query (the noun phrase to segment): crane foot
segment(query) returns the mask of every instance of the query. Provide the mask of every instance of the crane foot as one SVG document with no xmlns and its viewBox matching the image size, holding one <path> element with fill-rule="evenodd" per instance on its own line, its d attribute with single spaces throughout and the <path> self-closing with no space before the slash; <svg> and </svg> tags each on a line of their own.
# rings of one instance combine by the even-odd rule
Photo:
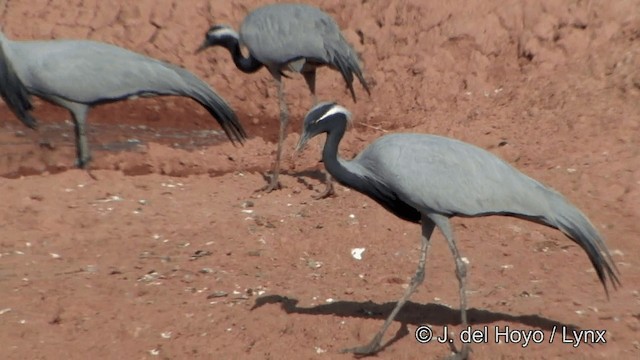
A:
<svg viewBox="0 0 640 360">
<path fill-rule="evenodd" d="M 74 166 L 80 169 L 86 169 L 88 164 L 92 160 L 91 156 L 80 157 L 80 155 L 76 160 L 74 164 Z"/>
<path fill-rule="evenodd" d="M 330 182 L 331 183 L 327 183 L 324 191 L 318 194 L 314 195 L 312 195 L 312 198 L 316 200 L 324 199 L 332 196 L 335 195 L 335 191 L 332 183 Z"/>
<path fill-rule="evenodd" d="M 272 177 L 269 183 L 263 187 L 255 191 L 258 192 L 264 192 L 269 193 L 275 190 L 283 189 L 281 184 L 277 179 Z"/>
<path fill-rule="evenodd" d="M 339 352 L 344 353 L 352 353 L 358 357 L 362 357 L 374 355 L 382 349 L 379 339 L 378 340 L 376 336 L 369 344 L 362 346 L 350 348 L 343 349 Z"/>
<path fill-rule="evenodd" d="M 456 351 L 454 347 L 452 345 L 452 349 L 453 353 L 449 356 L 445 358 L 448 360 L 467 360 L 469 357 L 470 349 L 468 344 L 463 344 L 460 351 Z"/>
</svg>

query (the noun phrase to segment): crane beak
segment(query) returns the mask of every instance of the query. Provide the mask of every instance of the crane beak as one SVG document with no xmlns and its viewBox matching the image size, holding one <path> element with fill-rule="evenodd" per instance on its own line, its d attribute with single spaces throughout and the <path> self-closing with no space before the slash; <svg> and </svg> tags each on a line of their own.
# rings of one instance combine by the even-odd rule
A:
<svg viewBox="0 0 640 360">
<path fill-rule="evenodd" d="M 309 139 L 307 132 L 303 132 L 296 147 L 295 152 L 295 156 L 299 156 L 300 154 L 304 149 Z"/>
</svg>

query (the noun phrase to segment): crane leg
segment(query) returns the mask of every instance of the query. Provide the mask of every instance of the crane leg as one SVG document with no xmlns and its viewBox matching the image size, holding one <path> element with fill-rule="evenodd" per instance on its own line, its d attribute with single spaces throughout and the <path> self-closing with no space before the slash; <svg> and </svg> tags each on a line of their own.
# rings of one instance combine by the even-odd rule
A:
<svg viewBox="0 0 640 360">
<path fill-rule="evenodd" d="M 80 168 L 85 168 L 91 160 L 91 156 L 87 138 L 86 122 L 86 118 L 89 108 L 87 105 L 67 102 L 67 103 L 62 105 L 69 110 L 74 120 L 75 130 L 76 151 L 77 155 L 76 166 Z"/>
<path fill-rule="evenodd" d="M 281 160 L 283 143 L 285 138 L 288 125 L 288 110 L 284 96 L 284 89 L 283 82 L 279 76 L 276 80 L 278 87 L 278 93 L 280 113 L 280 125 L 278 142 L 275 163 L 273 167 L 270 182 L 264 187 L 259 189 L 268 193 L 274 190 L 282 188 L 278 179 L 280 170 L 280 164 Z"/>
<path fill-rule="evenodd" d="M 430 244 L 430 239 L 436 224 L 430 219 L 422 215 L 422 220 L 421 249 L 419 262 L 416 272 L 404 294 L 398 301 L 391 313 L 387 318 L 381 328 L 371 341 L 366 345 L 342 350 L 343 353 L 353 353 L 360 356 L 369 355 L 373 355 L 382 349 L 381 341 L 384 334 L 400 310 L 419 285 L 424 281 L 426 260 Z"/>
<path fill-rule="evenodd" d="M 313 106 L 317 105 L 318 101 L 315 89 L 316 85 L 316 68 L 308 71 L 303 72 L 302 74 L 309 89 L 311 93 L 313 104 Z M 311 197 L 317 200 L 326 198 L 335 194 L 335 192 L 331 175 L 324 169 L 325 179 L 325 189 L 320 193 Z"/>
<path fill-rule="evenodd" d="M 448 218 L 442 215 L 431 215 L 430 218 L 432 219 L 443 234 L 446 239 L 456 264 L 456 274 L 459 284 L 460 307 L 461 317 L 461 323 L 463 330 L 468 328 L 466 286 L 467 267 L 465 262 L 463 261 L 456 244 L 455 238 Z M 454 353 L 449 359 L 453 359 L 457 360 L 462 359 L 467 359 L 469 356 L 470 348 L 468 343 L 463 343 L 460 351 L 456 352 L 454 347 L 452 346 Z"/>
<path fill-rule="evenodd" d="M 323 171 L 325 175 L 325 189 L 320 193 L 316 195 L 314 195 L 311 197 L 317 200 L 326 198 L 331 196 L 335 194 L 335 190 L 333 185 L 333 181 L 331 175 L 325 170 Z"/>
</svg>

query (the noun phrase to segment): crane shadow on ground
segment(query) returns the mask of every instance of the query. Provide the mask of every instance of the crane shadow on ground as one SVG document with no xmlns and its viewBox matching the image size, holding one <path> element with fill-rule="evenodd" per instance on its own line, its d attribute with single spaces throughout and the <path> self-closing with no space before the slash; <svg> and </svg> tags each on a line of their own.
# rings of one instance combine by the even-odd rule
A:
<svg viewBox="0 0 640 360">
<path fill-rule="evenodd" d="M 298 171 L 290 175 L 295 177 L 297 182 L 302 186 L 309 190 L 313 190 L 320 191 L 324 189 L 326 178 L 326 174 L 319 169 L 305 169 L 307 170 Z M 315 185 L 308 181 L 309 179 L 313 179 L 320 183 L 319 185 Z"/>
<path fill-rule="evenodd" d="M 391 312 L 396 305 L 396 301 L 379 304 L 373 302 L 337 301 L 331 303 L 305 307 L 298 306 L 299 300 L 279 295 L 270 295 L 257 298 L 251 310 L 270 304 L 280 304 L 282 309 L 288 314 L 325 315 L 333 315 L 343 317 L 352 317 L 384 320 Z M 384 344 L 385 348 L 409 334 L 407 324 L 418 325 L 428 324 L 432 326 L 460 325 L 460 311 L 440 304 L 419 304 L 408 300 L 394 320 L 400 322 L 401 327 L 393 338 Z M 565 327 L 568 333 L 572 334 L 574 330 L 579 330 L 578 326 L 564 323 L 537 315 L 516 315 L 473 308 L 469 308 L 467 314 L 470 325 L 489 324 L 502 321 L 519 324 L 548 331 Z"/>
<path fill-rule="evenodd" d="M 288 176 L 296 178 L 297 183 L 306 188 L 312 191 L 316 185 L 308 181 L 308 179 L 312 179 L 324 184 L 326 177 L 325 173 L 319 169 L 307 169 L 298 171 L 296 170 L 283 170 L 279 171 L 281 176 Z M 257 168 L 251 168 L 250 171 L 255 171 L 260 173 L 266 183 L 270 182 L 271 171 L 261 171 Z"/>
</svg>

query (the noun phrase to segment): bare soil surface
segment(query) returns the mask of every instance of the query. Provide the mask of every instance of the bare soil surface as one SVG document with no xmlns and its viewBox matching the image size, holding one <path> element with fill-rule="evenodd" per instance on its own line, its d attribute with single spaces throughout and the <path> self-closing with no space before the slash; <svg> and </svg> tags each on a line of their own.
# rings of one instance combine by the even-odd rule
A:
<svg viewBox="0 0 640 360">
<path fill-rule="evenodd" d="M 96 107 L 88 116 L 94 160 L 89 171 L 74 170 L 75 152 L 69 113 L 37 100 L 38 132 L 24 128 L 2 103 L 0 107 L 0 252 L 0 359 L 223 359 L 352 359 L 338 350 L 368 342 L 382 324 L 415 272 L 419 250 L 420 227 L 399 220 L 363 195 L 338 185 L 336 197 L 313 201 L 312 196 L 323 189 L 318 138 L 300 157 L 292 157 L 302 118 L 312 102 L 301 76 L 285 81 L 293 121 L 285 146 L 284 189 L 267 194 L 253 192 L 263 186 L 274 157 L 278 110 L 274 84 L 266 70 L 249 75 L 236 70 L 226 50 L 217 48 L 195 56 L 194 52 L 211 22 L 239 25 L 246 12 L 262 1 L 143 0 L 135 1 L 40 0 L 0 2 L 0 18 L 5 34 L 12 39 L 89 38 L 113 43 L 187 67 L 214 87 L 234 107 L 251 138 L 242 148 L 230 145 L 213 119 L 192 100 L 179 98 L 140 99 Z M 338 73 L 320 69 L 317 87 L 320 99 L 336 100 L 354 112 L 355 123 L 341 144 L 342 156 L 350 158 L 379 136 L 393 132 L 433 133 L 460 139 L 488 149 L 531 176 L 557 189 L 586 213 L 608 241 L 624 285 L 607 298 L 584 252 L 558 231 L 510 218 L 454 219 L 454 228 L 462 254 L 469 259 L 469 303 L 472 329 L 487 328 L 488 342 L 472 345 L 474 359 L 597 358 L 636 359 L 640 357 L 640 37 L 640 1 L 482 1 L 350 1 L 322 0 L 313 2 L 333 16 L 361 56 L 372 88 L 371 98 L 357 85 L 358 102 L 353 104 Z M 401 312 L 385 337 L 389 345 L 376 356 L 382 359 L 442 358 L 451 352 L 446 344 L 419 344 L 413 334 L 420 325 L 430 325 L 438 337 L 447 329 L 461 334 L 458 288 L 452 259 L 444 239 L 437 231 L 428 259 L 426 281 Z M 562 341 L 562 329 L 605 330 L 606 343 L 573 345 Z M 496 342 L 495 332 L 506 328 L 544 335 L 542 343 Z M 353 248 L 364 248 L 361 261 L 351 256 Z"/>
</svg>

